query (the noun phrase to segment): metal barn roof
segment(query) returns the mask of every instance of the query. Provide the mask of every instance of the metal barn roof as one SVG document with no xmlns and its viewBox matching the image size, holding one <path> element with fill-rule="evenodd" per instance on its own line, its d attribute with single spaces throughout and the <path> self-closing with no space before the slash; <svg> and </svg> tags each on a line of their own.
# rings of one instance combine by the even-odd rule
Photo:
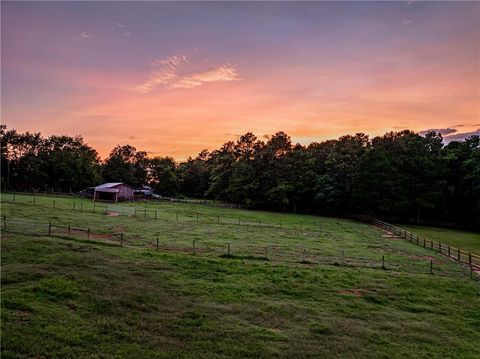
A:
<svg viewBox="0 0 480 359">
<path fill-rule="evenodd" d="M 122 182 L 115 182 L 113 183 L 105 183 L 95 187 L 96 190 L 101 189 L 105 189 L 115 187 L 119 185 L 125 184 Z"/>
</svg>

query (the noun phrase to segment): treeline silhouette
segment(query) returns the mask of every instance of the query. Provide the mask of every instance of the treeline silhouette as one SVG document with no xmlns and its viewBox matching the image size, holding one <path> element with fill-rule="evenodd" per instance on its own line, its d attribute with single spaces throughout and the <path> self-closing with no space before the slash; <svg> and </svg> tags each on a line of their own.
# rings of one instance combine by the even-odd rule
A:
<svg viewBox="0 0 480 359">
<path fill-rule="evenodd" d="M 294 144 L 286 133 L 280 131 L 264 142 L 251 133 L 247 133 L 235 141 L 230 141 L 211 153 L 205 150 L 179 164 L 171 157 L 149 158 L 146 152 L 137 150 L 130 145 L 116 146 L 105 161 L 100 161 L 97 151 L 85 143 L 82 137 L 56 136 L 42 137 L 40 133 L 20 133 L 3 125 L 0 130 L 1 142 L 1 176 L 3 189 L 28 190 L 60 189 L 64 191 L 75 191 L 104 182 L 121 181 L 136 186 L 149 183 L 162 196 L 205 198 L 250 205 L 254 208 L 344 216 L 352 214 L 372 215 L 392 221 L 450 225 L 480 230 L 480 136 L 472 136 L 462 141 L 453 141 L 445 146 L 439 133 L 431 132 L 423 136 L 408 130 L 390 133 L 371 139 L 365 134 L 347 135 L 337 139 L 306 145 Z"/>
</svg>

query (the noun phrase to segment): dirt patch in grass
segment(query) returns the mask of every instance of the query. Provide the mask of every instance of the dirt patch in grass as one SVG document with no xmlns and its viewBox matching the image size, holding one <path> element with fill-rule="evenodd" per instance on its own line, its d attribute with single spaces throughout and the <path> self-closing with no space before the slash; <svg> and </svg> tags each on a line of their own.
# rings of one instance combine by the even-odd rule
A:
<svg viewBox="0 0 480 359">
<path fill-rule="evenodd" d="M 106 215 L 112 217 L 119 216 L 120 214 L 119 212 L 113 211 L 108 211 L 107 210 Z"/>
<path fill-rule="evenodd" d="M 362 297 L 367 293 L 363 290 L 359 289 L 347 289 L 343 290 L 340 290 L 338 293 L 346 295 L 353 295 L 356 297 Z"/>
<path fill-rule="evenodd" d="M 405 238 L 396 235 L 391 232 L 386 230 L 382 230 L 383 234 L 382 233 L 381 238 L 386 238 L 394 240 L 402 240 Z"/>
</svg>

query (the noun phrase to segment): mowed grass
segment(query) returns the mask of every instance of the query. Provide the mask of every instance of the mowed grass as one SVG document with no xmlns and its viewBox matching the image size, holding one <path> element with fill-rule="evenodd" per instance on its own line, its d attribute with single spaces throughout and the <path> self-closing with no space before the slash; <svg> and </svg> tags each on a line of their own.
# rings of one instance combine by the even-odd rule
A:
<svg viewBox="0 0 480 359">
<path fill-rule="evenodd" d="M 29 358 L 33 357 L 176 358 L 340 357 L 345 358 L 478 358 L 480 354 L 480 287 L 478 281 L 470 279 L 467 271 L 456 263 L 407 241 L 382 237 L 382 232 L 370 226 L 348 220 L 195 207 L 199 214 L 249 218 L 253 225 L 236 225 L 187 217 L 192 206 L 176 205 L 175 210 L 184 214 L 186 219 L 157 219 L 124 215 L 113 217 L 103 214 L 69 209 L 72 199 L 56 199 L 65 204 L 65 209 L 53 208 L 46 203 L 2 203 L 2 214 L 6 215 L 8 228 L 20 230 L 13 218 L 38 219 L 37 233 L 45 229 L 46 221 L 95 229 L 101 232 L 123 231 L 127 244 L 122 248 L 116 243 L 93 243 L 80 238 L 32 236 L 7 231 L 2 234 L 2 358 Z M 376 263 L 383 254 L 388 267 L 356 265 L 354 258 L 367 258 Z M 278 245 L 278 253 L 265 260 L 253 248 Z M 200 248 L 216 248 L 211 252 L 199 252 L 195 255 L 179 249 L 191 247 L 192 238 Z M 227 243 L 231 244 L 233 254 L 253 252 L 256 256 L 223 257 Z M 178 251 L 156 251 L 152 244 L 156 238 Z M 282 224 L 282 228 L 261 227 L 253 224 L 258 219 Z M 346 264 L 324 261 L 322 256 L 339 259 L 341 251 L 345 252 Z M 148 204 L 166 213 L 171 205 Z M 307 263 L 301 263 L 302 248 L 307 250 Z M 435 262 L 434 275 L 429 274 L 430 258 Z"/>
<path fill-rule="evenodd" d="M 441 228 L 424 226 L 401 225 L 401 227 L 419 236 L 438 242 L 450 245 L 468 251 L 478 254 L 480 254 L 480 233 L 458 230 Z"/>
</svg>

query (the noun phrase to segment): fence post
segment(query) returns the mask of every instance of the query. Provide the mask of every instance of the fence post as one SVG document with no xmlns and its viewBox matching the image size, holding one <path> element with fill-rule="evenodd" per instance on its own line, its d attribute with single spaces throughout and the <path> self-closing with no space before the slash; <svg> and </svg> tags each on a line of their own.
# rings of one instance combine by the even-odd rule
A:
<svg viewBox="0 0 480 359">
<path fill-rule="evenodd" d="M 382 256 L 382 269 L 386 270 L 384 269 L 386 269 L 385 266 L 385 259 L 383 254 Z"/>
<path fill-rule="evenodd" d="M 442 253 L 442 245 L 439 241 L 438 248 L 439 246 L 439 252 Z"/>
<path fill-rule="evenodd" d="M 220 217 L 221 216 L 217 215 L 217 223 L 220 223 Z"/>
<path fill-rule="evenodd" d="M 230 256 L 230 243 L 227 243 L 227 255 Z"/>
<path fill-rule="evenodd" d="M 426 248 L 426 240 L 424 237 L 423 242 L 423 247 Z"/>
<path fill-rule="evenodd" d="M 71 227 L 72 226 L 68 225 L 68 234 L 70 237 L 71 233 Z"/>
<path fill-rule="evenodd" d="M 7 228 L 6 223 L 6 215 L 3 216 L 4 224 L 3 230 L 6 231 L 6 226 Z"/>
<path fill-rule="evenodd" d="M 430 240 L 431 244 L 430 242 L 431 246 L 430 244 L 431 250 L 433 250 L 434 243 L 433 240 Z"/>
<path fill-rule="evenodd" d="M 419 238 L 420 237 L 416 236 L 416 244 L 419 245 Z"/>
<path fill-rule="evenodd" d="M 192 245 L 192 251 L 194 255 L 195 253 L 195 240 L 194 238 Z"/>
<path fill-rule="evenodd" d="M 144 216 L 146 219 L 146 208 L 144 208 Z"/>
<path fill-rule="evenodd" d="M 469 261 L 470 266 L 472 263 L 472 256 L 470 252 L 468 253 L 469 259 L 468 258 Z"/>
<path fill-rule="evenodd" d="M 87 239 L 91 238 L 90 237 L 90 228 L 87 228 Z"/>
<path fill-rule="evenodd" d="M 306 261 L 306 250 L 307 249 L 303 248 L 302 261 L 304 264 Z"/>
<path fill-rule="evenodd" d="M 430 274 L 433 274 L 433 261 L 431 258 L 430 263 Z"/>
<path fill-rule="evenodd" d="M 36 197 L 34 194 L 33 199 L 33 203 L 35 206 L 36 202 Z"/>
<path fill-rule="evenodd" d="M 156 249 L 158 252 L 159 248 L 159 239 L 157 236 L 156 241 Z"/>
<path fill-rule="evenodd" d="M 48 225 L 48 236 L 51 236 L 51 223 L 49 220 Z"/>
<path fill-rule="evenodd" d="M 450 246 L 451 245 L 448 245 L 448 256 L 449 258 L 451 253 Z"/>
<path fill-rule="evenodd" d="M 121 232 L 120 235 L 120 246 L 123 247 L 123 232 Z"/>
</svg>

